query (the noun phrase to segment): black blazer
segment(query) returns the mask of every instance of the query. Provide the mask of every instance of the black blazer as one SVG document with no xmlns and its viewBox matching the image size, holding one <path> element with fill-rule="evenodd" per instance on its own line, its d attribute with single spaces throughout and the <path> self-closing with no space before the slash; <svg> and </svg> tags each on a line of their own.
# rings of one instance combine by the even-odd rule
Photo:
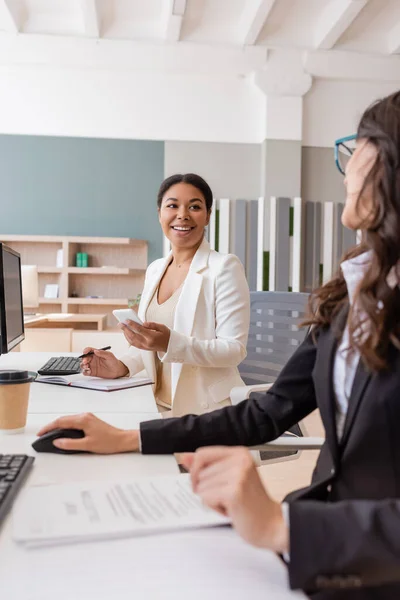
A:
<svg viewBox="0 0 400 600">
<path fill-rule="evenodd" d="M 274 439 L 318 407 L 326 432 L 326 441 L 321 451 L 313 476 L 311 485 L 290 495 L 290 547 L 289 580 L 292 588 L 300 588 L 317 599 L 400 600 L 400 352 L 392 346 L 389 353 L 390 370 L 371 375 L 360 362 L 353 385 L 342 440 L 338 443 L 335 420 L 335 404 L 332 380 L 333 363 L 337 342 L 331 328 L 318 332 L 315 344 L 309 335 L 289 361 L 268 393 L 252 393 L 250 399 L 237 405 L 202 415 L 145 422 L 141 424 L 142 453 L 168 453 L 194 450 L 203 445 L 255 445 Z"/>
</svg>

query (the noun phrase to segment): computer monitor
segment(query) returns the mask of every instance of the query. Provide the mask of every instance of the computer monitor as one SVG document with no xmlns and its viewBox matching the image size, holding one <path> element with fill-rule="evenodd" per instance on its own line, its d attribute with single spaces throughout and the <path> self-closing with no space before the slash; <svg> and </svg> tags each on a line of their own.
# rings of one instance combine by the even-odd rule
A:
<svg viewBox="0 0 400 600">
<path fill-rule="evenodd" d="M 0 355 L 10 351 L 24 339 L 24 327 L 22 293 L 21 272 L 21 261 L 19 253 L 16 252 L 2 243 L 0 243 Z"/>
<path fill-rule="evenodd" d="M 37 308 L 39 305 L 39 292 L 38 271 L 36 265 L 21 265 L 22 287 L 22 292 L 23 304 L 24 308 Z"/>
</svg>

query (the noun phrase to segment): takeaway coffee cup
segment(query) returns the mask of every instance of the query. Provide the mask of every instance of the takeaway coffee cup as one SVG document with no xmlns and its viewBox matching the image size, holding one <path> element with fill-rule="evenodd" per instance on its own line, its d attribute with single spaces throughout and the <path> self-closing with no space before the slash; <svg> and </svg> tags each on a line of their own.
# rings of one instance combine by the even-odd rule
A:
<svg viewBox="0 0 400 600">
<path fill-rule="evenodd" d="M 35 378 L 33 374 L 27 371 L 21 370 L 0 370 L 0 433 L 10 433 L 8 434 L 23 432 L 26 424 L 30 387 L 30 384 Z"/>
</svg>

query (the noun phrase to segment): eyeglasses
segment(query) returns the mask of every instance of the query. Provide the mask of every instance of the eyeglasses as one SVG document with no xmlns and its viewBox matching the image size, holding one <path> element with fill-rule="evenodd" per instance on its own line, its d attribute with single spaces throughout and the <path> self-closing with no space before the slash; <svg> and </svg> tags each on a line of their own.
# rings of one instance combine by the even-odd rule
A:
<svg viewBox="0 0 400 600">
<path fill-rule="evenodd" d="M 336 165 L 341 174 L 345 175 L 346 167 L 349 160 L 355 149 L 355 145 L 354 143 L 358 136 L 354 134 L 346 137 L 340 138 L 335 141 L 335 148 L 334 152 L 335 160 Z"/>
</svg>

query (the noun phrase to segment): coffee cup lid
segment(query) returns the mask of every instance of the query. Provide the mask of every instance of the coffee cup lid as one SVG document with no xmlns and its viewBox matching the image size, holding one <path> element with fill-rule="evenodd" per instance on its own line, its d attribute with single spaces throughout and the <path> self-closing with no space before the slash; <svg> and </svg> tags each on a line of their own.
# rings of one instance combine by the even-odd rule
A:
<svg viewBox="0 0 400 600">
<path fill-rule="evenodd" d="M 12 385 L 32 382 L 36 377 L 36 373 L 30 371 L 24 370 L 0 370 L 0 386 L 3 385 L 12 384 Z"/>
</svg>

